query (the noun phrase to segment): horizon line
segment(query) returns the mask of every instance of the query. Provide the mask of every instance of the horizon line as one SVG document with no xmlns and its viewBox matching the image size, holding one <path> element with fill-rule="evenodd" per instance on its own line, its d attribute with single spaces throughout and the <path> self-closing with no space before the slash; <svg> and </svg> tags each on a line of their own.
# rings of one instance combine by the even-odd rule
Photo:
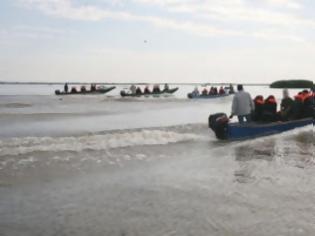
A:
<svg viewBox="0 0 315 236">
<path fill-rule="evenodd" d="M 248 85 L 269 85 L 272 83 L 239 83 L 231 82 L 233 83 L 227 82 L 185 82 L 181 83 L 177 82 L 163 82 L 159 83 L 155 82 L 25 82 L 21 82 L 17 81 L 13 82 L 5 81 L 0 81 L 0 84 L 10 84 L 12 85 L 17 84 L 21 84 L 28 85 L 26 84 L 33 85 L 62 85 L 66 83 L 71 84 L 89 84 L 110 85 L 133 85 L 131 84 L 140 85 L 164 84 L 175 85 L 231 85 L 229 84 L 235 85 L 239 84 Z"/>
</svg>

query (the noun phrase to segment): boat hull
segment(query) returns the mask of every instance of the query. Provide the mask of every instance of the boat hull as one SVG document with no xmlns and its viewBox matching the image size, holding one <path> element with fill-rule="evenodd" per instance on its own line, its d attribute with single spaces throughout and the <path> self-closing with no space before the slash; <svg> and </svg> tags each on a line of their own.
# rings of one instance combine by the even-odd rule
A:
<svg viewBox="0 0 315 236">
<path fill-rule="evenodd" d="M 98 89 L 94 91 L 85 91 L 83 92 L 79 91 L 75 93 L 71 92 L 65 93 L 66 92 L 61 92 L 58 90 L 55 91 L 55 94 L 59 96 L 70 95 L 92 95 L 105 94 L 115 89 L 117 87 L 113 86 L 111 87 L 100 89 Z"/>
<path fill-rule="evenodd" d="M 123 90 L 120 93 L 122 97 L 140 97 L 153 96 L 157 96 L 171 94 L 175 93 L 179 88 L 175 88 L 167 90 L 163 90 L 160 92 L 149 93 L 133 94 L 129 93 Z"/>
<path fill-rule="evenodd" d="M 232 95 L 230 94 L 213 95 L 195 95 L 192 93 L 188 93 L 187 96 L 190 99 L 213 99 L 225 97 Z"/>
<path fill-rule="evenodd" d="M 227 139 L 230 140 L 237 140 L 254 138 L 264 136 L 272 135 L 280 133 L 310 125 L 314 125 L 314 119 L 310 118 L 306 118 L 306 119 L 297 120 L 285 122 L 275 122 L 266 124 L 262 124 L 252 123 L 240 125 L 239 123 L 232 123 L 228 125 L 227 132 Z"/>
<path fill-rule="evenodd" d="M 253 122 L 241 124 L 239 123 L 229 123 L 226 115 L 222 113 L 218 113 L 210 116 L 209 119 L 209 126 L 215 133 L 217 138 L 221 140 L 237 140 L 250 139 L 258 137 L 272 135 L 303 127 L 310 125 L 314 125 L 314 119 L 313 117 L 296 120 L 282 122 L 282 121 L 267 123 L 261 123 Z"/>
</svg>

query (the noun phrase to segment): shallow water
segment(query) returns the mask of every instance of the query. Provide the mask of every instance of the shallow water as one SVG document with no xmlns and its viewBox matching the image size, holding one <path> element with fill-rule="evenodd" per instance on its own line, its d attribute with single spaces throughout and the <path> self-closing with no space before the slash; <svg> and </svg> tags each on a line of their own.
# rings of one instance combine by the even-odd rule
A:
<svg viewBox="0 0 315 236">
<path fill-rule="evenodd" d="M 61 98 L 50 94 L 59 86 L 43 86 L 34 88 L 11 85 L 10 89 L 0 88 L 0 92 L 5 90 L 0 101 L 0 235 L 193 235 L 313 235 L 315 231 L 315 183 L 314 132 L 311 126 L 274 136 L 239 142 L 219 142 L 207 127 L 208 114 L 223 111 L 229 113 L 232 97 L 213 100 L 192 101 L 185 98 L 187 92 L 194 88 L 182 85 L 177 95 L 171 97 L 124 99 L 117 96 L 120 88 L 105 96 L 69 96 Z M 253 96 L 259 93 L 266 95 L 273 93 L 280 100 L 281 91 L 260 87 L 247 87 Z"/>
</svg>

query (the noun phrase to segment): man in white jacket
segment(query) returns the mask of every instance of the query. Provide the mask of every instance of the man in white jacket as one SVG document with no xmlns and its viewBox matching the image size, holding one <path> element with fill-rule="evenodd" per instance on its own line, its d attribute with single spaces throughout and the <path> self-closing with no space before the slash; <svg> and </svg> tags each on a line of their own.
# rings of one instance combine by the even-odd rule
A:
<svg viewBox="0 0 315 236">
<path fill-rule="evenodd" d="M 230 118 L 233 118 L 234 114 L 238 116 L 239 123 L 244 123 L 244 119 L 246 119 L 246 122 L 250 122 L 251 120 L 251 113 L 254 109 L 254 103 L 249 93 L 244 91 L 242 85 L 238 85 L 237 88 L 238 92 L 234 95 L 232 106 L 232 110 Z"/>
</svg>

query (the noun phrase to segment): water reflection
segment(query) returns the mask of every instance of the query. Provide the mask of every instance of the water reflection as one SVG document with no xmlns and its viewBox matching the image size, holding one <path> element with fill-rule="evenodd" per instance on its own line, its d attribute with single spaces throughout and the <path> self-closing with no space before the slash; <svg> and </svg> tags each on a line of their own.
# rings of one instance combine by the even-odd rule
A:
<svg viewBox="0 0 315 236">
<path fill-rule="evenodd" d="M 235 157 L 236 161 L 244 162 L 246 161 L 250 161 L 254 159 L 262 159 L 268 161 L 272 161 L 275 155 L 276 151 L 275 146 L 276 148 L 276 143 L 274 139 L 270 139 L 266 140 L 251 144 L 250 145 L 246 144 L 239 146 L 235 148 Z"/>
<path fill-rule="evenodd" d="M 238 146 L 234 149 L 235 160 L 239 163 L 239 169 L 235 170 L 234 174 L 236 182 L 243 183 L 250 183 L 255 181 L 256 179 L 254 172 L 256 168 L 256 164 L 251 161 L 256 160 L 264 160 L 270 162 L 273 160 L 276 152 L 276 143 L 274 139 L 270 139 L 256 142 L 250 144 L 246 143 L 244 145 Z"/>
<path fill-rule="evenodd" d="M 283 142 L 279 146 L 279 153 L 281 153 L 287 163 L 300 168 L 304 168 L 311 167 L 315 165 L 315 145 L 314 136 L 313 132 L 302 132 L 297 135 L 291 137 L 286 140 L 281 141 Z"/>
<path fill-rule="evenodd" d="M 299 168 L 313 168 L 315 165 L 315 153 L 314 136 L 313 132 L 306 131 L 293 135 L 283 135 L 266 138 L 256 141 L 244 142 L 244 144 L 236 146 L 233 150 L 233 152 L 235 159 L 239 165 L 239 169 L 234 172 L 235 179 L 237 182 L 246 183 L 253 182 L 257 177 L 254 172 L 268 163 L 273 162 L 283 165 Z"/>
</svg>

